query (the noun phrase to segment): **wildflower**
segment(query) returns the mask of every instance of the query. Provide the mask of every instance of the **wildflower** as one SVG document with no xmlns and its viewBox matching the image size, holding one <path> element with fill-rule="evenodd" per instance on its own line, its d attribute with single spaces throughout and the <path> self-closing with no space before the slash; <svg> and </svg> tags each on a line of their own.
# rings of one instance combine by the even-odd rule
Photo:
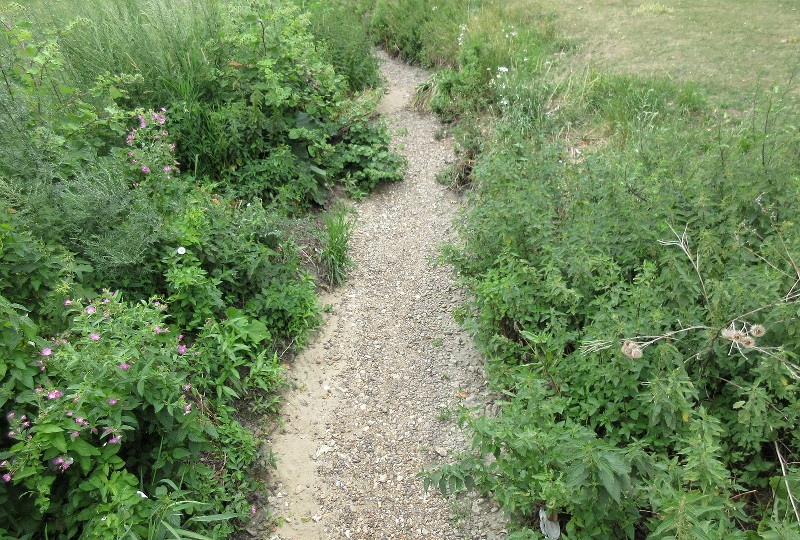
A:
<svg viewBox="0 0 800 540">
<path fill-rule="evenodd" d="M 182 246 L 176 249 L 176 253 L 180 255 L 182 255 L 186 253 L 186 248 Z"/>
<path fill-rule="evenodd" d="M 257 510 L 255 505 L 254 505 L 252 506 L 251 507 L 251 514 L 254 515 L 255 515 Z"/>
<path fill-rule="evenodd" d="M 119 368 L 125 370 L 129 369 L 131 366 L 130 364 L 124 363 L 119 365 Z"/>
<path fill-rule="evenodd" d="M 751 326 L 750 330 L 750 334 L 756 338 L 764 336 L 766 332 L 765 326 L 758 324 Z"/>
<path fill-rule="evenodd" d="M 733 330 L 730 335 L 730 339 L 735 342 L 741 342 L 742 340 L 746 335 L 745 333 L 739 330 Z"/>
<path fill-rule="evenodd" d="M 80 424 L 84 423 L 84 419 L 81 417 L 78 417 L 74 418 L 74 420 L 75 422 Z"/>
<path fill-rule="evenodd" d="M 47 394 L 48 399 L 55 399 L 59 398 L 63 395 L 61 391 L 57 390 L 53 390 Z"/>
<path fill-rule="evenodd" d="M 4 482 L 9 482 L 12 480 L 13 476 L 11 473 L 7 473 L 3 475 L 2 478 Z"/>
<path fill-rule="evenodd" d="M 65 470 L 70 467 L 74 460 L 73 458 L 69 457 L 65 459 L 64 459 L 62 464 L 61 466 L 62 470 Z"/>
<path fill-rule="evenodd" d="M 185 391 L 187 391 L 191 389 L 191 384 L 186 384 L 182 386 L 182 390 Z"/>
<path fill-rule="evenodd" d="M 499 68 L 498 66 L 498 71 L 505 73 L 509 71 L 509 69 L 508 68 L 504 66 L 500 66 Z"/>
<path fill-rule="evenodd" d="M 149 168 L 145 165 L 142 165 L 141 167 L 141 171 L 145 173 L 149 173 L 151 172 Z"/>
<path fill-rule="evenodd" d="M 43 356 L 48 356 L 52 354 L 53 350 L 49 348 L 45 348 L 39 353 Z"/>
<path fill-rule="evenodd" d="M 80 433 L 78 432 L 73 432 L 69 435 L 74 438 L 79 437 Z"/>
<path fill-rule="evenodd" d="M 88 314 L 92 314 L 96 312 L 96 307 L 92 306 L 88 306 L 85 310 L 86 313 Z"/>
<path fill-rule="evenodd" d="M 171 167 L 167 166 L 164 166 L 163 169 L 165 172 L 169 172 L 171 171 Z"/>
<path fill-rule="evenodd" d="M 190 414 L 192 406 L 191 404 L 187 404 L 184 408 L 184 412 L 183 415 L 187 415 Z"/>
<path fill-rule="evenodd" d="M 102 301 L 104 303 L 109 303 L 110 301 L 110 299 L 108 298 L 103 298 Z"/>
<path fill-rule="evenodd" d="M 109 439 L 108 443 L 115 444 L 120 442 L 122 437 L 121 436 L 117 436 L 110 439 Z"/>
<path fill-rule="evenodd" d="M 756 341 L 753 337 L 749 335 L 745 335 L 741 340 L 741 344 L 745 347 L 747 348 L 751 348 L 755 347 L 756 343 Z"/>
<path fill-rule="evenodd" d="M 71 305 L 72 303 L 72 301 L 68 299 L 64 301 L 64 305 L 67 306 Z"/>
<path fill-rule="evenodd" d="M 176 348 L 179 354 L 182 355 L 186 352 L 188 348 L 184 345 L 180 345 L 176 347 Z"/>
<path fill-rule="evenodd" d="M 72 411 L 68 411 L 65 413 L 67 417 L 72 417 L 74 413 Z"/>
<path fill-rule="evenodd" d="M 90 339 L 96 341 L 100 340 L 100 334 L 96 333 L 93 333 L 90 335 Z"/>
<path fill-rule="evenodd" d="M 30 421 L 26 421 L 22 423 L 22 426 L 26 428 L 30 427 L 31 424 Z"/>
<path fill-rule="evenodd" d="M 15 415 L 15 413 L 14 412 L 10 412 L 5 416 L 10 419 L 14 417 Z"/>
<path fill-rule="evenodd" d="M 109 397 L 108 402 L 111 405 L 113 405 L 117 404 L 118 400 L 115 398 L 110 398 Z"/>
</svg>

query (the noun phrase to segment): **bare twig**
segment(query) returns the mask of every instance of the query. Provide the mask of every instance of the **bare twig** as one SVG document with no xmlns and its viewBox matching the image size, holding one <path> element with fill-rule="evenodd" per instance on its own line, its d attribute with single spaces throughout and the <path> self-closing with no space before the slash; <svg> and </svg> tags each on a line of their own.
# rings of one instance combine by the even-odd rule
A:
<svg viewBox="0 0 800 540">
<path fill-rule="evenodd" d="M 711 320 L 714 319 L 713 311 L 708 293 L 700 270 L 699 259 L 699 249 L 695 256 L 693 256 L 689 248 L 687 233 L 688 225 L 680 236 L 671 225 L 668 225 L 670 229 L 677 238 L 677 241 L 670 241 L 658 240 L 659 243 L 663 245 L 677 245 L 685 254 L 694 268 L 699 280 L 702 290 L 703 295 Z"/>
<path fill-rule="evenodd" d="M 800 524 L 800 512 L 798 509 L 797 502 L 791 491 L 790 482 L 789 484 L 786 462 L 781 453 L 779 449 L 778 442 L 776 439 L 774 443 L 775 450 L 780 463 L 785 485 L 787 490 L 787 494 L 793 508 L 796 518 Z"/>
</svg>

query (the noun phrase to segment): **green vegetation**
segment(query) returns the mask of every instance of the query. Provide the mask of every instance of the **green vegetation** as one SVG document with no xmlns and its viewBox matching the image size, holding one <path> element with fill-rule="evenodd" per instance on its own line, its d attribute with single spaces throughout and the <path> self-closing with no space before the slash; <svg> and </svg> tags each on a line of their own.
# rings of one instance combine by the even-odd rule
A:
<svg viewBox="0 0 800 540">
<path fill-rule="evenodd" d="M 378 73 L 361 20 L 352 14 L 345 35 L 321 3 L 301 7 L 275 1 L 92 0 L 85 2 L 36 1 L 24 6 L 5 3 L 0 18 L 0 313 L 0 428 L 0 538 L 222 538 L 258 509 L 248 501 L 257 484 L 250 468 L 259 465 L 260 445 L 245 423 L 275 409 L 283 364 L 317 324 L 316 285 L 307 267 L 329 264 L 332 281 L 340 282 L 349 263 L 346 251 L 351 223 L 334 211 L 324 260 L 310 259 L 302 241 L 314 237 L 305 216 L 318 210 L 336 186 L 362 198 L 379 182 L 400 180 L 403 163 L 389 148 L 389 132 L 371 110 Z"/>
<path fill-rule="evenodd" d="M 494 387 L 505 396 L 498 417 L 461 416 L 473 433 L 473 452 L 455 464 L 424 471 L 425 482 L 448 495 L 468 488 L 491 493 L 513 518 L 514 538 L 538 538 L 540 514 L 559 524 L 564 538 L 799 538 L 800 448 L 797 348 L 800 234 L 797 204 L 800 169 L 795 87 L 782 85 L 781 73 L 761 89 L 702 81 L 719 95 L 750 97 L 749 112 L 713 110 L 711 97 L 697 85 L 630 73 L 571 68 L 582 49 L 560 32 L 560 19 L 528 2 L 377 0 L 371 19 L 377 42 L 415 62 L 442 67 L 422 89 L 417 101 L 453 123 L 460 160 L 442 177 L 454 186 L 467 187 L 469 204 L 459 219 L 460 241 L 442 251 L 474 298 L 458 314 L 487 354 Z M 674 3 L 623 3 L 631 18 L 677 17 L 691 8 Z M 604 6 L 580 2 L 590 17 Z"/>
</svg>

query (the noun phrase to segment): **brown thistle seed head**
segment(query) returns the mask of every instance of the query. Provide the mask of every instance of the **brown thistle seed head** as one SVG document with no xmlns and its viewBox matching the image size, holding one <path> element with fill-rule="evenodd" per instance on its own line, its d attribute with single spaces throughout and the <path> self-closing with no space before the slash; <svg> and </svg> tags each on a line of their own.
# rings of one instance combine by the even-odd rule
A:
<svg viewBox="0 0 800 540">
<path fill-rule="evenodd" d="M 756 338 L 761 337 L 766 334 L 766 329 L 763 325 L 757 324 L 750 327 L 750 334 Z"/>
<path fill-rule="evenodd" d="M 744 347 L 748 348 L 752 348 L 756 346 L 756 341 L 752 336 L 746 335 L 741 339 L 741 343 Z"/>
<path fill-rule="evenodd" d="M 630 340 L 626 340 L 623 344 L 621 348 L 621 352 L 627 357 L 631 357 L 631 352 L 634 345 Z"/>
<path fill-rule="evenodd" d="M 731 340 L 733 339 L 733 330 L 729 328 L 726 328 L 722 330 L 721 335 L 723 338 Z"/>
<path fill-rule="evenodd" d="M 731 340 L 735 342 L 741 342 L 742 340 L 746 335 L 745 333 L 739 330 L 733 330 L 731 336 Z"/>
</svg>

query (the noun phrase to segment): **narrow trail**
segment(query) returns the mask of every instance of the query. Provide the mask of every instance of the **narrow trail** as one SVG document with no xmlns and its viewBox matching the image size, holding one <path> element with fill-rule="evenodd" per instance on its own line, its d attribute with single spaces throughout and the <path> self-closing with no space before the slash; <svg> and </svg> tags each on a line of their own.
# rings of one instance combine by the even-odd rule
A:
<svg viewBox="0 0 800 540">
<path fill-rule="evenodd" d="M 276 540 L 423 538 L 503 538 L 502 514 L 491 501 L 480 499 L 449 503 L 434 490 L 424 493 L 422 480 L 416 476 L 422 467 L 450 461 L 468 445 L 454 421 L 456 406 L 481 407 L 491 413 L 482 360 L 469 338 L 452 319 L 452 308 L 462 302 L 463 294 L 454 286 L 450 268 L 430 265 L 440 243 L 452 238 L 451 222 L 458 205 L 458 197 L 436 182 L 434 174 L 452 161 L 452 141 L 435 139 L 438 120 L 406 109 L 419 83 L 427 78 L 423 71 L 384 57 L 382 70 L 390 88 L 379 109 L 404 134 L 395 138 L 410 163 L 405 181 L 381 187 L 365 201 L 356 204 L 359 216 L 350 254 L 357 265 L 342 288 L 320 300 L 331 308 L 310 346 L 299 355 L 291 372 L 296 388 L 285 396 L 280 427 L 269 437 L 278 462 L 276 474 L 271 475 L 269 505 L 282 525 L 267 537 Z"/>
</svg>

